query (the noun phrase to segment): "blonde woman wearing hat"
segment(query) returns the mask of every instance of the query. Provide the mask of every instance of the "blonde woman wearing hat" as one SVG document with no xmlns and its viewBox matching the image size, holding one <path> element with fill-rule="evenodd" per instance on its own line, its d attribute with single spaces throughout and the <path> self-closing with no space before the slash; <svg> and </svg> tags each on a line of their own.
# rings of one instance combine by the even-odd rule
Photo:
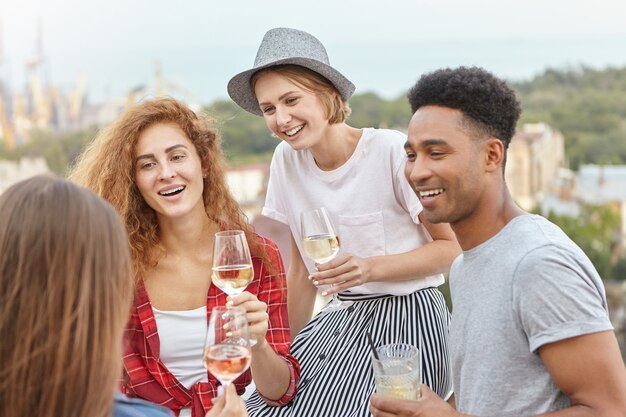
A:
<svg viewBox="0 0 626 417">
<path fill-rule="evenodd" d="M 244 109 L 264 118 L 271 132 L 281 140 L 274 153 L 263 214 L 288 225 L 292 234 L 292 258 L 288 276 L 288 309 L 292 335 L 297 334 L 292 345 L 292 353 L 300 361 L 302 372 L 297 395 L 288 407 L 269 409 L 255 395 L 247 402 L 251 416 L 369 416 L 368 401 L 374 390 L 367 333 L 371 334 L 375 344 L 402 342 L 418 346 L 422 353 L 423 382 L 444 398 L 450 391 L 447 341 L 449 314 L 443 296 L 436 288 L 444 282 L 443 274 L 460 251 L 449 225 L 434 225 L 423 219 L 421 204 L 404 176 L 405 154 L 403 147 L 407 137 L 400 132 L 382 129 L 357 129 L 344 122 L 350 111 L 347 101 L 356 87 L 330 64 L 324 46 L 312 35 L 295 29 L 277 28 L 267 32 L 258 50 L 254 67 L 233 77 L 227 86 L 231 98 Z M 301 244 L 300 213 L 305 210 L 325 206 L 333 215 L 341 242 L 341 254 L 325 264 L 316 265 L 305 257 Z M 331 312 L 322 312 L 311 319 L 317 287 L 329 286 L 324 295 L 338 293 L 340 300 L 352 301 L 351 307 Z"/>
</svg>

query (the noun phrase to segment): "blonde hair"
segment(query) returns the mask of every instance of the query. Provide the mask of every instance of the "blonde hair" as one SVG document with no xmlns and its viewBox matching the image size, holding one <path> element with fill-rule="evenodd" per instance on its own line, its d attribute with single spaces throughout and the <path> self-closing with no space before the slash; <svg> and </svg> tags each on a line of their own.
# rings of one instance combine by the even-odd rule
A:
<svg viewBox="0 0 626 417">
<path fill-rule="evenodd" d="M 126 235 L 117 215 L 112 207 L 93 193 L 68 181 L 49 176 L 37 176 L 14 185 L 5 191 L 0 198 L 0 374 L 0 403 L 5 417 L 37 416 L 111 417 L 115 388 L 121 375 L 122 333 L 129 314 L 133 282 Z"/>
<path fill-rule="evenodd" d="M 317 73 L 304 67 L 296 65 L 289 64 L 287 65 L 276 65 L 256 72 L 252 77 L 250 82 L 252 90 L 254 91 L 256 83 L 263 74 L 274 72 L 285 77 L 290 81 L 304 89 L 318 96 L 325 111 L 329 124 L 335 124 L 344 122 L 351 112 L 349 105 L 341 96 L 335 87 L 329 80 Z"/>
<path fill-rule="evenodd" d="M 224 160 L 220 144 L 221 140 L 217 131 L 212 128 L 208 118 L 201 118 L 179 101 L 169 98 L 163 98 L 143 102 L 127 109 L 112 125 L 100 132 L 82 153 L 69 178 L 91 189 L 111 203 L 116 209 L 124 222 L 129 236 L 131 255 L 135 269 L 136 279 L 140 279 L 145 271 L 155 266 L 164 252 L 160 244 L 159 227 L 155 211 L 145 202 L 135 183 L 135 146 L 143 130 L 157 123 L 173 123 L 180 127 L 194 145 L 201 161 L 204 178 L 203 198 L 206 213 L 210 220 L 228 227 L 245 231 L 253 253 L 267 259 L 260 246 L 252 236 L 252 230 L 245 215 L 229 192 L 225 177 Z"/>
</svg>

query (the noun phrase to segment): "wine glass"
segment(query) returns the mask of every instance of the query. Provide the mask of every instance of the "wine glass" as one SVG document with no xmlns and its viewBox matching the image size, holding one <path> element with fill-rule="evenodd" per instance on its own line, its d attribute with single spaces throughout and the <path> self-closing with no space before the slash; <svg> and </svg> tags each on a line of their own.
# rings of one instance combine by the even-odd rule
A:
<svg viewBox="0 0 626 417">
<path fill-rule="evenodd" d="M 303 249 L 307 257 L 319 264 L 325 263 L 331 260 L 339 253 L 340 243 L 336 230 L 333 225 L 328 211 L 324 207 L 301 212 L 301 225 L 302 243 Z M 352 301 L 342 301 L 337 298 L 337 294 L 334 292 L 332 300 L 323 310 L 325 312 L 340 310 L 352 304 Z"/>
<path fill-rule="evenodd" d="M 251 358 L 250 342 L 248 332 L 248 324 L 246 316 L 246 310 L 240 307 L 234 307 L 216 306 L 212 310 L 208 326 L 203 358 L 205 368 L 221 382 L 225 387 L 247 370 L 250 364 Z"/>
<path fill-rule="evenodd" d="M 212 282 L 225 293 L 230 296 L 235 296 L 241 294 L 253 279 L 254 275 L 253 267 L 249 249 L 245 233 L 240 230 L 228 230 L 215 233 L 214 251 L 212 273 Z"/>
</svg>

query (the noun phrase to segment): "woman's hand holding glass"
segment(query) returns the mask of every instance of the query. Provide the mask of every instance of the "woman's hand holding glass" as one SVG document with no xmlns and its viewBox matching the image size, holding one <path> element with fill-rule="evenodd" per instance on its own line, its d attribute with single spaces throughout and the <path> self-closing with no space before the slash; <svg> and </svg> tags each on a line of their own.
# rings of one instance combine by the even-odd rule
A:
<svg viewBox="0 0 626 417">
<path fill-rule="evenodd" d="M 259 311 L 266 311 L 267 307 L 264 303 L 259 302 L 256 296 L 243 290 L 254 280 L 254 270 L 245 232 L 238 230 L 227 230 L 215 234 L 213 262 L 212 283 L 228 295 L 227 306 L 242 306 L 247 312 L 249 319 L 254 320 L 249 323 L 253 332 L 251 340 L 251 346 L 255 346 L 259 340 L 264 340 L 265 332 L 259 339 L 260 332 L 258 322 Z"/>
<path fill-rule="evenodd" d="M 269 325 L 269 317 L 267 304 L 259 300 L 256 295 L 249 292 L 244 292 L 239 295 L 234 297 L 230 297 L 226 305 L 228 307 L 236 307 L 243 308 L 246 312 L 246 316 L 248 323 L 248 331 L 251 342 L 251 346 L 256 349 L 264 344 Z"/>
<path fill-rule="evenodd" d="M 231 384 L 225 388 L 224 393 L 213 400 L 213 408 L 207 413 L 205 417 L 247 417 L 248 415 L 246 409 L 245 403 L 242 398 L 238 396 L 235 387 Z"/>
<path fill-rule="evenodd" d="M 334 227 L 330 215 L 326 209 L 324 207 L 301 212 L 301 224 L 302 246 L 305 253 L 309 258 L 316 262 L 318 271 L 322 265 L 336 258 L 339 253 L 340 247 L 340 240 Z M 335 295 L 337 291 L 333 291 L 333 300 L 321 311 L 328 312 L 340 310 L 349 306 L 352 302 L 339 300 Z M 312 277 L 314 285 L 325 285 L 317 279 L 314 273 Z M 326 294 L 330 294 L 331 285 L 323 290 Z M 335 282 L 329 282 L 332 286 Z"/>
<path fill-rule="evenodd" d="M 349 254 L 343 253 L 326 263 L 317 265 L 318 272 L 311 274 L 311 279 L 315 285 L 325 287 L 321 295 L 328 295 L 337 293 L 356 286 L 362 285 L 370 281 L 371 273 L 371 264 L 368 258 L 363 258 Z"/>
</svg>

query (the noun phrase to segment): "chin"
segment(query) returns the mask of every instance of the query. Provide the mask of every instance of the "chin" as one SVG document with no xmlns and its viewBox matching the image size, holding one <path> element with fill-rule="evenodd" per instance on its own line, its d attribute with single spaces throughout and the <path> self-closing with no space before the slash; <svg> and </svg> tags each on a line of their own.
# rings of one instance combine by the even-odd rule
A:
<svg viewBox="0 0 626 417">
<path fill-rule="evenodd" d="M 291 148 L 297 151 L 306 149 L 309 146 L 303 145 L 305 144 L 297 143 L 287 142 Z"/>
<path fill-rule="evenodd" d="M 429 222 L 434 224 L 443 223 L 448 223 L 450 222 L 450 218 L 438 213 L 433 212 L 429 212 L 425 210 L 424 211 L 424 216 Z"/>
</svg>

